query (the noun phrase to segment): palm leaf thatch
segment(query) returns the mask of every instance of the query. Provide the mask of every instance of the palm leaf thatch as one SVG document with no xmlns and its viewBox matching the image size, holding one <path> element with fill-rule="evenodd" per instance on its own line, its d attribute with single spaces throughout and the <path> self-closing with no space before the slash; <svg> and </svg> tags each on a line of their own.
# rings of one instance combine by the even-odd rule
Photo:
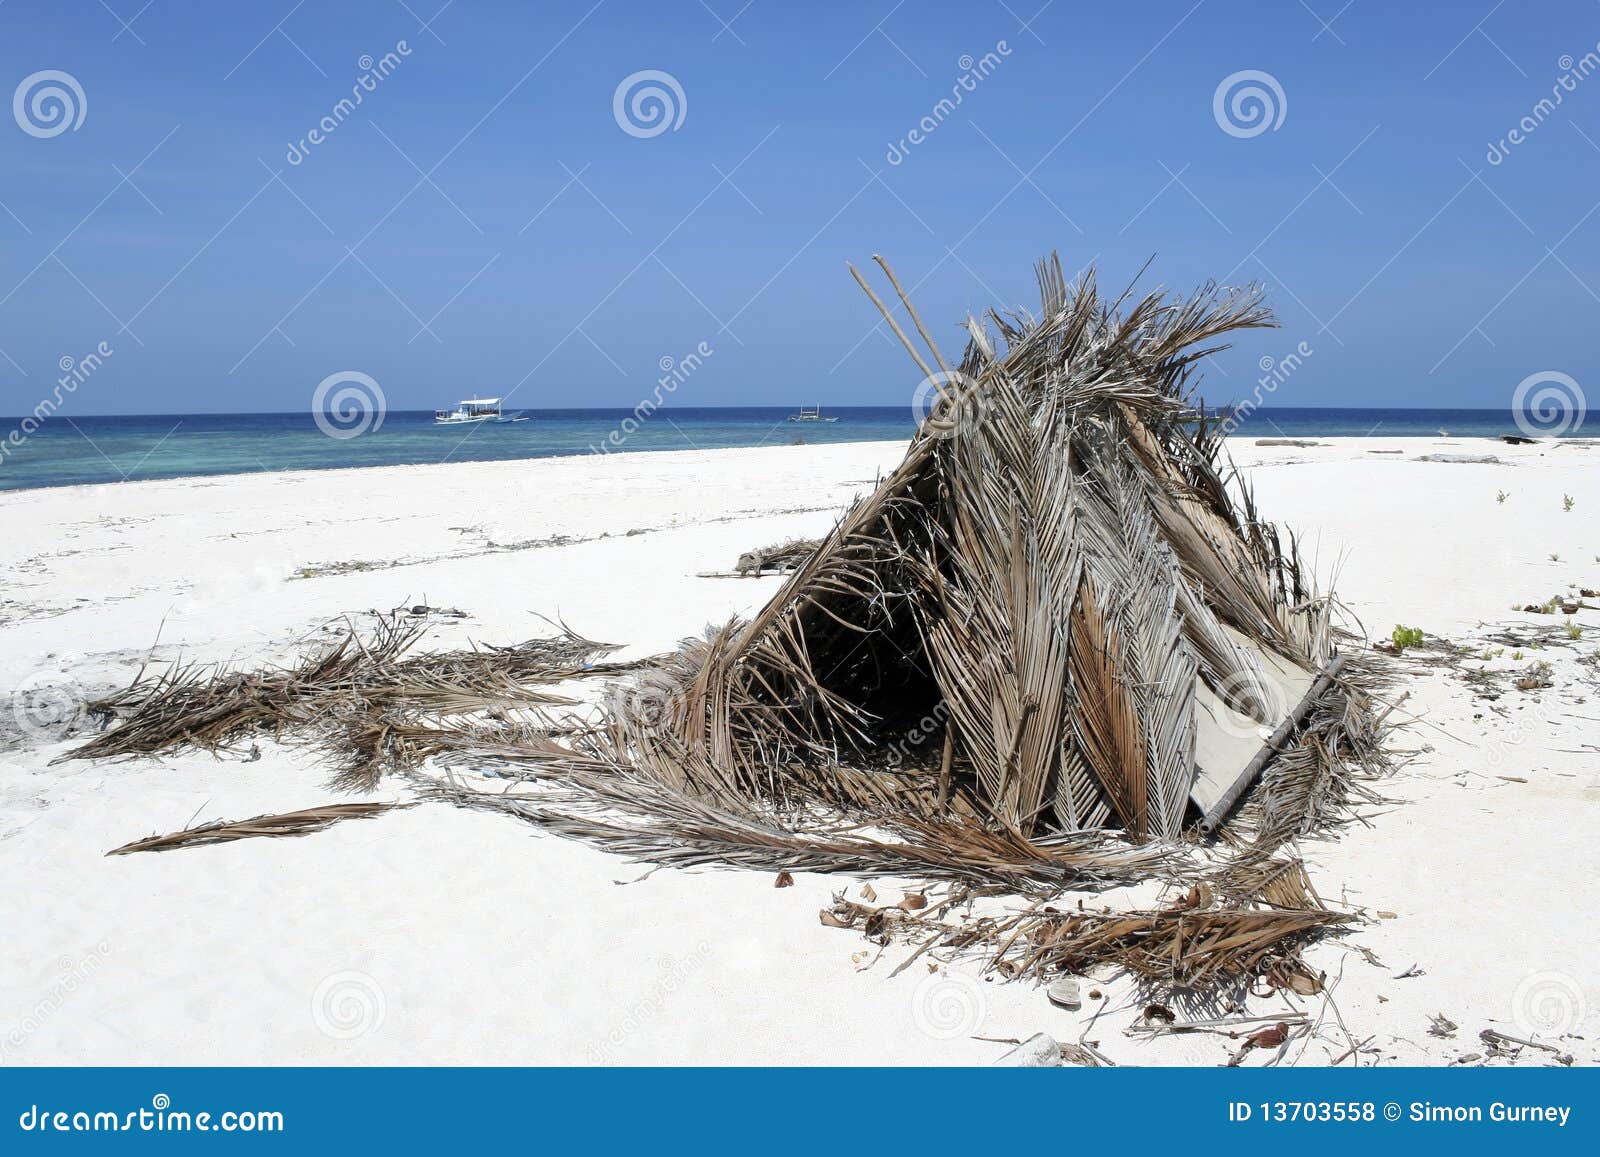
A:
<svg viewBox="0 0 1600 1157">
<path fill-rule="evenodd" d="M 1229 468 L 1217 429 L 1190 388 L 1195 365 L 1233 331 L 1274 324 L 1257 286 L 1103 296 L 1092 271 L 1070 283 L 1054 255 L 1038 265 L 1040 315 L 994 311 L 966 321 L 967 345 L 953 364 L 942 354 L 886 264 L 878 261 L 924 349 L 858 273 L 851 271 L 937 392 L 901 464 L 793 564 L 784 586 L 749 621 L 728 621 L 622 677 L 592 720 L 562 715 L 547 685 L 589 670 L 598 646 L 574 638 L 565 664 L 536 656 L 400 658 L 410 639 L 353 640 L 289 672 L 245 677 L 180 668 L 101 705 L 122 722 L 76 754 L 98 756 L 221 744 L 258 731 L 309 726 L 338 753 L 341 783 L 369 786 L 386 767 L 408 771 L 428 796 L 498 812 L 653 863 L 912 875 L 1042 897 L 1023 915 L 942 923 L 878 914 L 869 935 L 899 926 L 957 949 L 979 949 L 1006 975 L 1037 975 L 1111 959 L 1144 977 L 1204 985 L 1240 975 L 1346 921 L 1318 901 L 1297 864 L 1276 855 L 1287 841 L 1345 819 L 1384 758 L 1361 663 L 1335 674 L 1332 606 Z M 1176 905 L 1119 915 L 1041 909 L 1048 896 L 1156 878 L 1192 888 Z M 1222 870 L 1196 853 L 1201 835 L 1226 819 L 1210 847 L 1230 857 Z M 495 791 L 485 791 L 469 773 L 495 768 Z M 1235 814 L 1229 811 L 1259 772 L 1263 782 Z M 443 777 L 415 770 L 432 757 Z"/>
<path fill-rule="evenodd" d="M 906 310 L 928 349 L 920 352 L 876 294 L 867 289 L 918 364 L 944 384 L 902 464 L 838 524 L 751 622 L 720 627 L 641 680 L 638 693 L 661 707 L 654 712 L 612 711 L 589 757 L 740 813 L 791 817 L 820 806 L 851 815 L 966 819 L 1024 840 L 1109 827 L 1137 840 L 1181 838 L 1196 772 L 1196 691 L 1202 683 L 1240 716 L 1272 727 L 1288 706 L 1272 684 L 1274 670 L 1314 672 L 1327 661 L 1329 600 L 1310 594 L 1298 560 L 1223 484 L 1219 441 L 1196 426 L 1187 381 L 1194 362 L 1232 330 L 1272 324 L 1256 287 L 1104 299 L 1091 274 L 1071 285 L 1054 257 L 1040 264 L 1041 317 L 995 313 L 968 321 L 969 342 L 954 372 L 907 301 Z M 943 724 L 889 771 L 870 771 L 902 724 L 933 713 Z"/>
</svg>

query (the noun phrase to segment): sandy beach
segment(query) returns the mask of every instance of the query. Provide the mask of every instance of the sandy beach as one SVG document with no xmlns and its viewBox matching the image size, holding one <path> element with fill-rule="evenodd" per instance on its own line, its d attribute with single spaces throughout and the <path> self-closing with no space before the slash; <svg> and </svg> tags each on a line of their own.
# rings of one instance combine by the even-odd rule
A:
<svg viewBox="0 0 1600 1157">
<path fill-rule="evenodd" d="M 1038 987 L 916 967 L 889 976 L 908 952 L 818 924 L 818 911 L 859 880 L 808 874 L 777 890 L 771 875 L 722 869 L 656 871 L 493 815 L 431 803 L 307 836 L 106 859 L 109 848 L 196 822 L 303 808 L 337 798 L 311 755 L 263 740 L 258 753 L 54 764 L 73 734 L 21 727 L 5 702 L 0 736 L 0 1060 L 7 1064 L 988 1064 L 1034 1032 L 1092 1041 L 1117 1064 L 1225 1064 L 1236 1043 L 1214 1034 L 1134 1038 L 1128 982 L 1105 977 L 1079 1012 L 1052 1007 Z M 1479 439 L 1331 439 L 1313 447 L 1261 446 L 1240 437 L 1229 447 L 1266 517 L 1295 530 L 1320 576 L 1336 575 L 1351 627 L 1378 641 L 1400 624 L 1423 630 L 1427 644 L 1398 659 L 1396 747 L 1410 754 L 1362 825 L 1300 848 L 1324 897 L 1369 917 L 1348 935 L 1313 946 L 1307 960 L 1330 976 L 1331 994 L 1297 1002 L 1324 1026 L 1285 1061 L 1394 1064 L 1478 1063 L 1484 1028 L 1552 1045 L 1523 1051 L 1521 1063 L 1600 1060 L 1600 840 L 1600 599 L 1570 617 L 1520 610 L 1600 583 L 1600 442 L 1510 445 Z M 76 701 L 125 685 L 147 660 L 284 662 L 343 618 L 420 603 L 467 613 L 431 619 L 427 648 L 513 643 L 549 632 L 548 615 L 638 658 L 762 605 L 782 579 L 718 577 L 747 549 L 823 532 L 905 452 L 902 443 L 861 443 L 235 476 L 0 493 L 8 549 L 0 563 L 0 687 L 12 702 L 52 691 Z M 405 782 L 386 781 L 376 799 L 408 799 Z M 1281 993 L 1257 1002 L 1263 1016 L 1288 1007 Z M 1515 686 L 1538 663 L 1544 689 Z M 1492 454 L 1495 463 L 1421 459 Z"/>
</svg>

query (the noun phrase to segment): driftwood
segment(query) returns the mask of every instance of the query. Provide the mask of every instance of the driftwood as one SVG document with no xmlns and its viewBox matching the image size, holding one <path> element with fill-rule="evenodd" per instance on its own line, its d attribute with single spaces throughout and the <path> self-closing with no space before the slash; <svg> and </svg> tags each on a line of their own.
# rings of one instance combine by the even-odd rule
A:
<svg viewBox="0 0 1600 1157">
<path fill-rule="evenodd" d="M 414 803 L 368 803 L 333 804 L 287 813 L 261 815 L 240 821 L 217 821 L 163 835 L 152 836 L 126 844 L 107 852 L 106 856 L 121 855 L 137 852 L 153 852 L 260 837 L 294 837 L 321 831 L 343 820 L 372 818 L 389 811 L 414 807 Z"/>
</svg>

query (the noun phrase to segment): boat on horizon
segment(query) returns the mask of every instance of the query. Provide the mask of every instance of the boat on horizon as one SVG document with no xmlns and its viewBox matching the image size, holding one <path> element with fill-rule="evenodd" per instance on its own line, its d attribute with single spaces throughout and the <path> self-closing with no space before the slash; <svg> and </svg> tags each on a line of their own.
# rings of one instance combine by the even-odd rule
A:
<svg viewBox="0 0 1600 1157">
<path fill-rule="evenodd" d="M 528 417 L 520 412 L 505 415 L 501 408 L 502 398 L 470 398 L 459 401 L 454 410 L 435 410 L 434 415 L 434 424 L 449 425 L 494 422 L 498 423 L 528 421 Z"/>
<path fill-rule="evenodd" d="M 788 416 L 787 420 L 791 422 L 838 422 L 838 418 L 834 416 L 823 416 L 820 411 L 820 405 L 811 407 L 803 407 L 797 412 Z"/>
</svg>

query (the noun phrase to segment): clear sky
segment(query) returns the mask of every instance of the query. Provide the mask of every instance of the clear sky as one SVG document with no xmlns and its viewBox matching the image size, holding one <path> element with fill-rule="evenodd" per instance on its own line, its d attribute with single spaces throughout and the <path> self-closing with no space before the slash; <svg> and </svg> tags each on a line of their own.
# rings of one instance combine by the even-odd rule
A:
<svg viewBox="0 0 1600 1157">
<path fill-rule="evenodd" d="M 24 90 L 0 123 L 0 413 L 27 413 L 53 386 L 61 359 L 114 351 L 70 402 L 79 413 L 299 410 L 327 374 L 355 369 L 379 380 L 393 408 L 430 408 L 473 392 L 508 393 L 517 406 L 631 406 L 653 389 L 660 359 L 713 350 L 675 404 L 904 404 L 919 377 L 844 268 L 885 253 L 952 350 L 965 311 L 1034 303 L 1032 262 L 1051 248 L 1118 288 L 1153 256 L 1146 285 L 1264 281 L 1284 329 L 1248 338 L 1206 367 L 1211 399 L 1248 396 L 1261 358 L 1313 350 L 1275 399 L 1282 405 L 1502 407 L 1527 375 L 1549 369 L 1600 381 L 1600 75 L 1583 75 L 1600 41 L 1600 3 L 1346 0 L 1110 4 L 1038 0 L 920 2 L 361 0 L 335 5 L 277 0 L 0 0 L 0 97 Z M 615 112 L 618 84 L 646 69 L 671 76 L 672 128 Z M 1273 107 L 1270 129 L 1214 100 L 1224 79 L 1250 69 Z M 83 116 L 69 128 L 28 97 L 54 85 Z M 66 72 L 83 97 L 46 76 Z"/>
</svg>

